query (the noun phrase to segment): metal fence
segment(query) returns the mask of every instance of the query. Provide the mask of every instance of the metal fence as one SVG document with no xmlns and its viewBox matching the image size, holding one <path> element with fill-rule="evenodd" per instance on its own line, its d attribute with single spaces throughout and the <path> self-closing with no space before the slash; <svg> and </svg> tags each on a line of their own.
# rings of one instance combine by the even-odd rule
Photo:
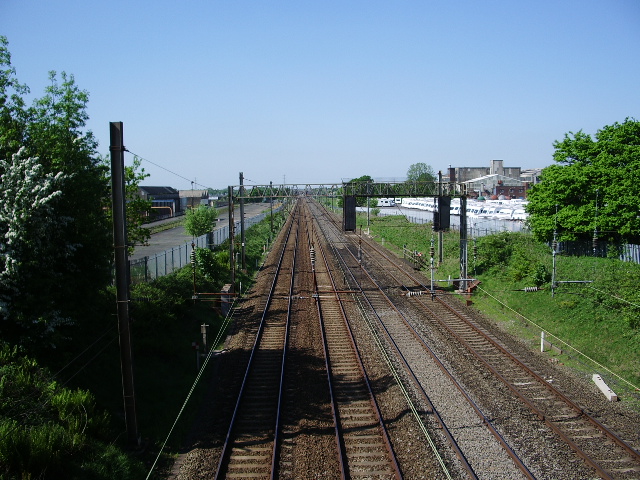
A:
<svg viewBox="0 0 640 480">
<path fill-rule="evenodd" d="M 133 284 L 150 281 L 162 276 L 168 275 L 190 263 L 190 256 L 193 249 L 192 242 L 185 242 L 185 243 L 155 255 L 129 261 L 130 268 L 131 282 Z M 195 238 L 193 242 L 196 248 L 202 248 L 207 247 L 212 248 L 221 244 L 229 239 L 229 227 L 228 225 L 215 230 L 208 234 Z M 265 212 L 253 217 L 245 219 L 245 228 L 249 228 L 267 218 L 270 213 Z M 240 220 L 234 223 L 236 231 L 240 231 Z M 274 213 L 281 208 L 274 208 Z"/>
<path fill-rule="evenodd" d="M 640 245 L 630 244 L 622 244 L 603 241 L 599 241 L 594 249 L 592 241 L 586 240 L 581 241 L 568 241 L 558 242 L 558 252 L 568 255 L 575 256 L 594 256 L 604 258 L 613 258 L 632 263 L 640 263 Z"/>
<path fill-rule="evenodd" d="M 529 231 L 525 224 L 521 221 L 499 220 L 485 220 L 477 222 L 468 218 L 467 229 L 468 238 L 485 236 L 503 232 L 523 232 L 528 233 Z M 406 219 L 412 223 L 421 224 L 432 223 L 432 219 L 424 216 L 415 216 L 405 215 Z M 450 231 L 460 231 L 460 225 L 453 222 L 458 221 L 458 217 L 452 217 L 453 221 L 450 227 Z"/>
<path fill-rule="evenodd" d="M 558 251 L 564 254 L 574 256 L 595 256 L 605 258 L 616 258 L 622 261 L 640 264 L 640 245 L 630 244 L 619 244 L 602 241 L 598 242 L 595 253 L 591 240 L 583 241 L 567 241 L 558 243 Z M 516 232 L 531 233 L 525 222 L 517 221 L 490 219 L 478 219 L 467 218 L 467 232 L 468 238 L 475 238 L 505 232 Z M 418 224 L 432 223 L 432 217 L 421 212 L 421 215 L 405 215 L 408 221 Z M 453 216 L 450 231 L 460 231 L 458 217 Z"/>
<path fill-rule="evenodd" d="M 171 273 L 189 264 L 192 249 L 191 242 L 186 243 L 152 256 L 130 261 L 131 283 L 146 282 Z M 495 220 L 497 221 L 477 223 L 468 222 L 468 234 L 469 238 L 485 236 L 506 231 L 516 231 L 529 232 L 525 225 L 520 222 Z M 602 257 L 613 256 L 621 260 L 640 264 L 640 245 L 627 244 L 619 245 L 608 245 L 602 241 L 598 247 L 597 255 Z M 210 234 L 199 237 L 193 240 L 197 248 L 218 246 L 229 238 L 229 229 L 228 225 L 215 230 Z M 593 250 L 589 242 L 561 242 L 559 246 L 561 251 L 569 255 L 593 255 Z M 265 212 L 245 220 L 245 227 L 248 228 L 268 217 L 269 213 Z M 419 224 L 428 223 L 433 220 L 423 217 L 406 216 L 410 222 Z M 451 225 L 451 230 L 459 232 L 459 225 Z M 240 221 L 235 223 L 236 232 L 240 230 Z M 282 207 L 274 208 L 274 213 L 278 211 Z M 612 254 L 614 248 L 617 254 Z"/>
</svg>

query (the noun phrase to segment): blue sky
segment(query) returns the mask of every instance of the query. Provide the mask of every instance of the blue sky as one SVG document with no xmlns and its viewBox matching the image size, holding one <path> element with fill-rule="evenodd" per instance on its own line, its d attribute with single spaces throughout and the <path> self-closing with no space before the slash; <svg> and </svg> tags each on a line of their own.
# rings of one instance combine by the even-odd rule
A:
<svg viewBox="0 0 640 480">
<path fill-rule="evenodd" d="M 144 184 L 191 188 L 190 181 L 216 189 L 238 184 L 238 173 L 243 171 L 247 184 L 290 183 L 332 183 L 364 175 L 387 179 L 403 179 L 410 165 L 423 161 L 439 171 L 451 166 L 488 166 L 491 159 L 503 159 L 505 165 L 538 168 L 552 164 L 553 142 L 572 130 L 594 134 L 598 129 L 629 117 L 640 119 L 640 3 L 636 0 L 332 1 L 111 0 L 1 0 L 0 5 L 0 34 L 7 36 L 18 79 L 29 86 L 34 96 L 43 95 L 49 69 L 73 74 L 79 87 L 90 92 L 89 126 L 99 141 L 101 154 L 109 154 L 109 121 L 123 121 L 126 148 L 150 161 L 142 163 L 150 176 Z"/>
</svg>

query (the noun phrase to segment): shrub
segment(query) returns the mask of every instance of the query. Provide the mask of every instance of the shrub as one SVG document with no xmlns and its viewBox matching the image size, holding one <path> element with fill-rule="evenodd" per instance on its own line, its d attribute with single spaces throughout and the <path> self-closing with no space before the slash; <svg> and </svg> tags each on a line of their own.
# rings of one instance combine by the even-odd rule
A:
<svg viewBox="0 0 640 480">
<path fill-rule="evenodd" d="M 544 264 L 537 264 L 532 270 L 531 277 L 536 287 L 540 287 L 545 284 L 551 282 L 551 275 Z"/>
<path fill-rule="evenodd" d="M 97 410 L 93 395 L 87 391 L 62 388 L 33 360 L 21 355 L 17 348 L 2 344 L 0 350 L 0 478 L 112 478 L 90 473 L 84 465 L 85 458 L 95 458 L 97 453 L 107 448 L 103 440 L 109 431 L 107 414 Z M 124 453 L 119 452 L 132 475 L 121 475 L 116 478 L 135 478 L 140 475 L 140 465 L 130 460 Z M 111 451 L 116 452 L 118 448 L 111 446 Z"/>
</svg>

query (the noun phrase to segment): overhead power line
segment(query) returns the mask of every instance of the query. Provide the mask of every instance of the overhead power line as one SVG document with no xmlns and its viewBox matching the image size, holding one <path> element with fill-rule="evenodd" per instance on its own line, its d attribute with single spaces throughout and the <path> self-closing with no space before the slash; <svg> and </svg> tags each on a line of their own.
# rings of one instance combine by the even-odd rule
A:
<svg viewBox="0 0 640 480">
<path fill-rule="evenodd" d="M 189 182 L 193 185 L 202 187 L 205 189 L 216 190 L 211 187 L 197 183 L 196 181 L 192 180 L 172 171 L 165 167 L 148 159 L 137 154 L 125 148 L 125 151 L 144 161 L 149 163 L 170 173 L 180 178 Z"/>
</svg>

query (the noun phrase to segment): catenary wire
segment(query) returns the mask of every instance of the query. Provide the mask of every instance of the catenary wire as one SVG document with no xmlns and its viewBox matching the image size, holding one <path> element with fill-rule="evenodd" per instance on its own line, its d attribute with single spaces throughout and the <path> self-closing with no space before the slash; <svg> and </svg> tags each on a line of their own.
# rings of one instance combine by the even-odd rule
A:
<svg viewBox="0 0 640 480">
<path fill-rule="evenodd" d="M 77 360 L 88 351 L 105 336 L 116 328 L 114 324 L 103 333 L 74 358 L 71 360 L 51 377 L 51 379 L 58 377 L 61 373 Z M 80 368 L 83 369 L 88 364 L 85 364 Z M 74 376 L 78 373 L 79 372 L 75 372 Z"/>
<path fill-rule="evenodd" d="M 125 148 L 126 152 L 130 153 L 141 160 L 145 161 L 172 174 L 197 186 L 202 187 L 206 189 L 216 190 L 211 187 L 198 183 L 181 175 L 174 172 L 161 165 L 160 165 Z"/>
<path fill-rule="evenodd" d="M 588 288 L 590 288 L 600 293 L 602 293 L 610 296 L 618 300 L 633 306 L 636 307 L 640 308 L 640 305 L 637 304 L 626 300 L 622 298 L 610 293 L 596 288 L 592 286 L 588 285 Z"/>
<path fill-rule="evenodd" d="M 192 386 L 185 399 L 173 423 L 167 436 L 162 444 L 154 461 L 145 479 L 148 480 L 153 472 L 162 453 L 182 414 L 200 379 L 214 352 L 212 347 L 207 355 L 194 381 Z M 222 336 L 231 320 L 233 310 L 239 298 L 238 296 L 234 301 L 218 332 L 212 345 L 216 345 L 221 341 Z"/>
</svg>

